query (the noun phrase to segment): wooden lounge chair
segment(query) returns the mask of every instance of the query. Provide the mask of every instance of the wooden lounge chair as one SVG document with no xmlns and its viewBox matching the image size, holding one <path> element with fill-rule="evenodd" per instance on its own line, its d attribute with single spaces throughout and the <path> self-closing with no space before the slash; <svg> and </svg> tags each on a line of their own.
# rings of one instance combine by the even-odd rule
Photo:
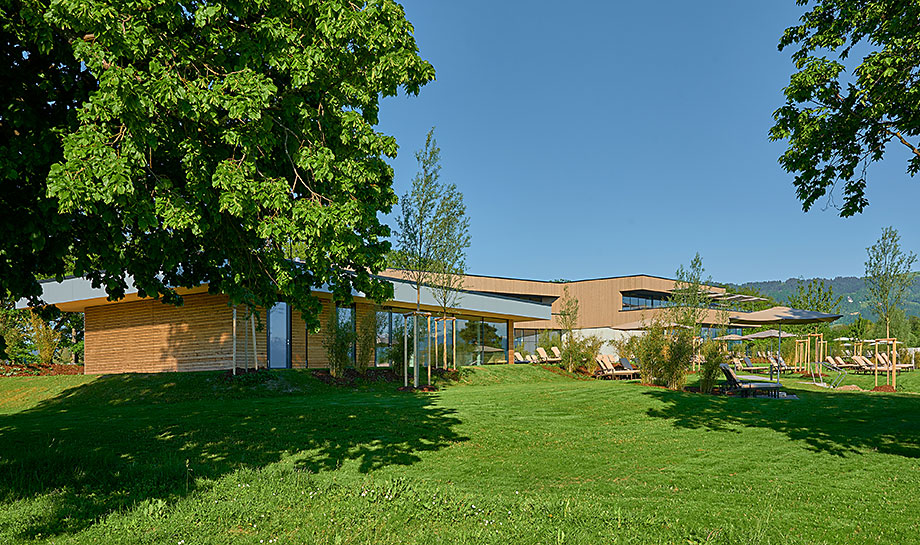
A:
<svg viewBox="0 0 920 545">
<path fill-rule="evenodd" d="M 599 355 L 597 360 L 607 377 L 618 379 L 630 379 L 639 377 L 639 372 L 631 367 L 627 368 L 617 367 L 610 355 Z"/>
<path fill-rule="evenodd" d="M 767 392 L 771 397 L 775 397 L 782 386 L 776 382 L 759 382 L 741 381 L 729 364 L 719 364 L 727 381 L 726 387 L 728 391 L 736 392 L 740 392 L 742 396 L 747 396 L 758 391 Z"/>
<path fill-rule="evenodd" d="M 557 363 L 562 361 L 561 358 L 553 357 L 549 357 L 546 352 L 542 347 L 538 347 L 536 350 L 540 358 L 543 362 L 550 363 Z"/>
<path fill-rule="evenodd" d="M 551 346 L 551 350 L 556 358 L 558 358 L 561 362 L 562 356 L 562 355 L 559 348 L 555 346 Z"/>
<path fill-rule="evenodd" d="M 834 359 L 836 367 L 847 369 L 858 369 L 859 366 L 857 364 L 850 362 L 851 363 L 845 362 L 840 356 L 835 356 Z"/>
<path fill-rule="evenodd" d="M 515 350 L 514 355 L 514 359 L 515 363 L 525 363 L 528 361 L 526 361 L 521 353 Z"/>
<path fill-rule="evenodd" d="M 527 355 L 525 359 L 530 363 L 540 363 L 539 359 L 532 355 Z"/>
</svg>

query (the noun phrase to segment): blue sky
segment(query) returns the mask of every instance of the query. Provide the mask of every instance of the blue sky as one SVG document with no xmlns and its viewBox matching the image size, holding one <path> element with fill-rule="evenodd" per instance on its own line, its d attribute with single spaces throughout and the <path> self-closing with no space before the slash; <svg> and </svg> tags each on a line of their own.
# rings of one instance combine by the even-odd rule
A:
<svg viewBox="0 0 920 545">
<path fill-rule="evenodd" d="M 793 69 L 788 53 L 777 52 L 778 38 L 804 11 L 791 0 L 764 2 L 711 1 L 605 2 L 512 2 L 403 0 L 423 57 L 434 64 L 438 77 L 416 97 L 386 99 L 382 105 L 380 130 L 397 137 L 401 155 L 394 161 L 396 193 L 404 194 L 417 168 L 414 156 L 432 125 L 442 150 L 442 179 L 456 183 L 464 193 L 471 219 L 473 244 L 467 257 L 471 273 L 542 279 L 576 279 L 641 273 L 668 276 L 699 251 L 709 274 L 718 282 L 739 282 L 797 277 L 863 275 L 866 249 L 888 224 L 899 230 L 905 248 L 920 251 L 920 182 L 906 175 L 906 153 L 892 145 L 888 160 L 870 169 L 867 210 L 860 216 L 842 219 L 822 202 L 806 215 L 795 197 L 792 178 L 776 163 L 785 146 L 767 140 L 773 111 L 783 103 L 782 89 Z"/>
</svg>

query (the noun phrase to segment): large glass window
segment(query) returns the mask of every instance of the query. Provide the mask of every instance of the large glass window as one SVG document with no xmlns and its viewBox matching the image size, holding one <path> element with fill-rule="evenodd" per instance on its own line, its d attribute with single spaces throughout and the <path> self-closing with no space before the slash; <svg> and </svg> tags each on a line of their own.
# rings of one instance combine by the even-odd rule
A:
<svg viewBox="0 0 920 545">
<path fill-rule="evenodd" d="M 507 363 L 508 333 L 507 322 L 482 322 L 482 356 L 484 363 Z"/>
<path fill-rule="evenodd" d="M 268 344 L 267 348 L 268 364 L 270 368 L 286 368 L 290 366 L 290 350 L 291 346 L 290 323 L 290 309 L 286 303 L 278 303 L 271 308 L 268 313 Z"/>
<path fill-rule="evenodd" d="M 340 325 L 340 326 L 349 327 L 352 331 L 356 332 L 355 310 L 354 306 L 340 307 L 342 306 L 336 306 L 337 319 Z M 352 343 L 352 346 L 349 351 L 349 359 L 353 364 L 355 360 L 355 343 Z"/>
<path fill-rule="evenodd" d="M 457 356 L 458 364 L 462 366 L 469 365 L 478 365 L 482 363 L 481 356 L 481 320 L 474 318 L 465 319 L 463 318 L 458 318 L 456 327 L 457 333 Z"/>
<path fill-rule="evenodd" d="M 621 293 L 623 302 L 621 310 L 636 310 L 668 307 L 671 303 L 669 294 L 662 292 L 640 291 L 626 291 Z"/>
</svg>

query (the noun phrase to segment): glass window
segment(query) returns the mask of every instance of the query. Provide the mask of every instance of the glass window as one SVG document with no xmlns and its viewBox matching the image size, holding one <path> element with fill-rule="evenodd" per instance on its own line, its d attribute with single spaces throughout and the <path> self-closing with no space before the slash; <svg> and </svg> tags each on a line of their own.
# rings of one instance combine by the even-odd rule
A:
<svg viewBox="0 0 920 545">
<path fill-rule="evenodd" d="M 468 319 L 458 318 L 456 327 L 457 333 L 457 359 L 459 365 L 480 365 L 482 362 L 481 357 L 482 353 L 481 348 L 481 321 L 475 318 Z"/>
<path fill-rule="evenodd" d="M 270 368 L 287 368 L 290 364 L 290 319 L 289 308 L 286 303 L 277 303 L 268 311 L 268 344 L 267 348 L 268 364 Z"/>
<path fill-rule="evenodd" d="M 355 309 L 353 305 L 345 307 L 336 306 L 337 317 L 339 324 L 350 328 L 356 333 L 356 328 Z M 353 343 L 351 348 L 349 351 L 349 358 L 353 364 L 355 360 L 355 343 Z"/>
<path fill-rule="evenodd" d="M 484 363 L 488 364 L 493 363 L 507 363 L 508 335 L 507 326 L 507 322 L 482 322 L 482 355 Z"/>
</svg>

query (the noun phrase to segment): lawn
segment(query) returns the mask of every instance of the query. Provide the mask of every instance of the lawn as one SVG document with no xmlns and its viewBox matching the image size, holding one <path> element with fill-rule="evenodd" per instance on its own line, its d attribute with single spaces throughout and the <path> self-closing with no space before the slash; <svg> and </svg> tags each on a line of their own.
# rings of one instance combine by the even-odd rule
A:
<svg viewBox="0 0 920 545">
<path fill-rule="evenodd" d="M 672 392 L 627 382 L 573 380 L 532 366 L 499 366 L 465 370 L 462 381 L 432 394 L 397 393 L 393 384 L 369 384 L 354 388 L 328 387 L 301 371 L 280 371 L 228 384 L 218 373 L 7 378 L 0 380 L 0 542 L 101 543 L 319 543 L 342 544 L 389 543 L 904 543 L 920 541 L 920 394 L 920 371 L 901 376 L 902 394 L 832 392 L 782 379 L 798 400 L 744 399 Z"/>
</svg>

